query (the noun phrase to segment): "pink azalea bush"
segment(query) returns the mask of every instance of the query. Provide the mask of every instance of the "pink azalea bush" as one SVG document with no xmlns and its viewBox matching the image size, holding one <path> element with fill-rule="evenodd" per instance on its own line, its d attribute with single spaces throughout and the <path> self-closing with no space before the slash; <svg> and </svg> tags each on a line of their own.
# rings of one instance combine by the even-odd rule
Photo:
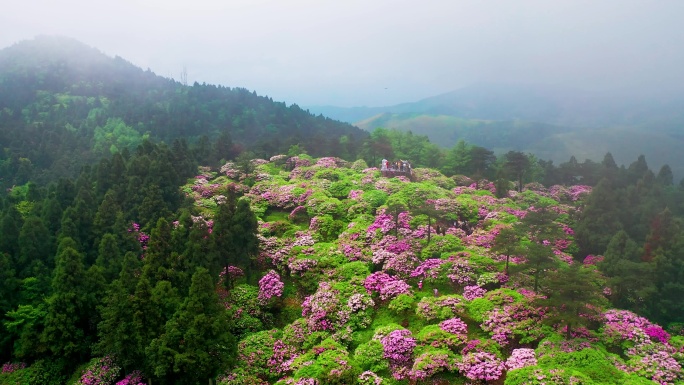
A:
<svg viewBox="0 0 684 385">
<path fill-rule="evenodd" d="M 77 384 L 78 385 L 111 385 L 117 377 L 120 370 L 120 367 L 116 365 L 110 356 L 106 356 L 101 358 L 96 358 L 90 361 L 88 365 L 84 370 Z"/>
<path fill-rule="evenodd" d="M 116 385 L 143 385 L 147 384 L 143 381 L 143 379 L 142 375 L 140 371 L 136 370 L 127 375 L 124 379 L 116 383 Z"/>
<path fill-rule="evenodd" d="M 504 366 L 500 359 L 497 358 L 494 354 L 486 352 L 471 352 L 463 356 L 462 361 L 457 364 L 459 371 L 466 377 L 471 380 L 475 380 L 494 381 L 500 378 L 503 372 Z"/>
<path fill-rule="evenodd" d="M 10 373 L 26 368 L 26 364 L 22 362 L 17 363 L 13 363 L 7 362 L 3 364 L 1 373 Z"/>
<path fill-rule="evenodd" d="M 505 366 L 507 370 L 512 370 L 522 368 L 528 366 L 533 366 L 537 364 L 537 360 L 536 358 L 534 349 L 524 348 L 520 348 L 518 349 L 514 349 L 509 357 L 505 362 Z"/>
<path fill-rule="evenodd" d="M 279 274 L 273 270 L 270 270 L 265 276 L 260 279 L 259 284 L 259 291 L 258 300 L 263 304 L 267 303 L 270 299 L 274 297 L 278 297 L 282 296 L 283 292 L 284 284 L 280 279 Z"/>
</svg>

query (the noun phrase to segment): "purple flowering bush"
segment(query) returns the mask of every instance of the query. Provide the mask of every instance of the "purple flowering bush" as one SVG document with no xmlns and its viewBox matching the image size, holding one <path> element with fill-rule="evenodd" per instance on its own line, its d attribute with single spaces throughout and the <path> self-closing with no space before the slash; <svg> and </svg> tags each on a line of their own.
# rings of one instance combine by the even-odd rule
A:
<svg viewBox="0 0 684 385">
<path fill-rule="evenodd" d="M 83 370 L 77 385 L 111 385 L 119 375 L 120 367 L 116 365 L 112 358 L 108 356 L 92 359 Z"/>
<path fill-rule="evenodd" d="M 466 377 L 471 380 L 476 380 L 493 381 L 500 378 L 504 370 L 504 366 L 501 360 L 491 353 L 485 352 L 471 352 L 463 356 L 461 361 L 456 364 L 460 372 Z"/>
<path fill-rule="evenodd" d="M 264 277 L 259 280 L 259 292 L 258 299 L 262 304 L 266 304 L 271 298 L 277 297 L 281 297 L 283 293 L 284 283 L 280 279 L 279 274 L 273 270 L 270 270 Z"/>
</svg>

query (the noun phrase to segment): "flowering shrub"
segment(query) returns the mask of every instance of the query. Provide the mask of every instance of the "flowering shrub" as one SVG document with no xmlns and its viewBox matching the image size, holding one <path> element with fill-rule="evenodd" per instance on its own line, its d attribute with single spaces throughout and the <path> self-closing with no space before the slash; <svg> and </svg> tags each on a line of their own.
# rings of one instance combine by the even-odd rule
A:
<svg viewBox="0 0 684 385">
<path fill-rule="evenodd" d="M 401 280 L 393 277 L 383 272 L 377 272 L 368 276 L 364 282 L 364 286 L 369 294 L 374 292 L 378 292 L 382 301 L 395 297 L 400 294 L 406 294 L 410 293 L 410 286 Z"/>
<path fill-rule="evenodd" d="M 443 371 L 450 371 L 456 369 L 455 360 L 452 353 L 447 350 L 430 350 L 423 353 L 416 358 L 412 368 L 408 374 L 409 378 L 414 381 L 425 380 L 437 373 Z"/>
<path fill-rule="evenodd" d="M 470 301 L 474 299 L 483 297 L 486 292 L 487 291 L 479 286 L 466 286 L 464 289 L 463 296 L 465 299 Z"/>
<path fill-rule="evenodd" d="M 408 375 L 407 371 L 407 367 L 411 360 L 413 351 L 416 346 L 416 340 L 412 336 L 410 331 L 405 329 L 397 329 L 399 330 L 394 330 L 381 339 L 381 342 L 383 346 L 383 357 L 390 361 L 390 366 L 393 372 L 393 376 L 397 379 L 403 379 Z"/>
<path fill-rule="evenodd" d="M 440 322 L 439 326 L 441 329 L 450 333 L 459 335 L 463 335 L 467 334 L 467 324 L 457 317 Z"/>
<path fill-rule="evenodd" d="M 263 304 L 267 303 L 270 299 L 274 297 L 278 297 L 282 296 L 284 284 L 280 279 L 280 277 L 274 270 L 270 270 L 259 282 L 259 293 L 258 297 L 259 301 Z"/>
<path fill-rule="evenodd" d="M 533 349 L 523 348 L 518 348 L 520 349 L 515 349 L 511 352 L 511 356 L 505 361 L 505 366 L 508 370 L 512 370 L 522 368 L 528 366 L 533 366 L 537 364 L 537 360 Z"/>
<path fill-rule="evenodd" d="M 116 385 L 143 385 L 147 384 L 143 381 L 142 373 L 140 371 L 136 370 L 127 375 L 124 379 L 116 383 Z"/>
<path fill-rule="evenodd" d="M 361 385 L 381 385 L 383 382 L 382 378 L 378 377 L 378 375 L 371 371 L 365 371 L 359 375 L 358 380 L 358 384 Z"/>
<path fill-rule="evenodd" d="M 108 356 L 100 358 L 95 358 L 90 361 L 84 370 L 84 371 L 76 385 L 111 385 L 117 377 L 119 372 L 121 369 L 114 363 L 112 358 Z"/>
<path fill-rule="evenodd" d="M 503 363 L 492 353 L 484 352 L 471 352 L 463 356 L 462 361 L 457 364 L 457 366 L 460 372 L 469 379 L 474 380 L 478 380 L 493 381 L 498 379 L 502 374 L 504 367 Z"/>
<path fill-rule="evenodd" d="M 26 364 L 22 362 L 16 363 L 12 363 L 8 362 L 2 365 L 2 373 L 11 373 L 16 371 L 22 369 L 26 368 Z"/>
</svg>

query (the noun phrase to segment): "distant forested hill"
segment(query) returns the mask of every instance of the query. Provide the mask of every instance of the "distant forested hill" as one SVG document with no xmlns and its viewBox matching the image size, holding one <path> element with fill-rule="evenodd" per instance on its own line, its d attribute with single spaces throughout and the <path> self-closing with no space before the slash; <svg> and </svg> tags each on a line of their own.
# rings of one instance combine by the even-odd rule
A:
<svg viewBox="0 0 684 385">
<path fill-rule="evenodd" d="M 346 158 L 355 158 L 355 151 L 367 134 L 356 127 L 320 116 L 314 116 L 296 105 L 288 106 L 244 89 L 202 84 L 186 85 L 141 69 L 119 57 L 112 58 L 75 40 L 58 37 L 40 37 L 19 43 L 0 51 L 0 141 L 4 150 L 0 154 L 0 173 L 3 185 L 22 184 L 29 180 L 48 181 L 61 176 L 73 176 L 82 165 L 91 163 L 110 153 L 134 149 L 147 138 L 171 144 L 175 139 L 183 138 L 196 147 L 204 162 L 233 156 L 247 148 L 257 155 L 269 155 L 287 151 L 291 145 L 299 145 L 313 155 L 332 154 Z"/>
<path fill-rule="evenodd" d="M 318 107 L 307 107 L 310 111 L 351 123 L 369 131 L 379 127 L 409 131 L 417 135 L 427 135 L 432 142 L 448 149 L 461 140 L 502 153 L 512 150 L 532 153 L 539 157 L 561 163 L 570 158 L 600 160 L 606 152 L 611 152 L 619 164 L 627 164 L 640 154 L 644 154 L 656 168 L 668 163 L 677 177 L 684 177 L 684 159 L 678 149 L 684 145 L 684 97 L 668 95 L 649 97 L 644 95 L 630 96 L 616 96 L 596 95 L 575 90 L 545 87 L 480 84 L 414 102 L 384 107 L 366 107 L 344 108 L 328 106 Z"/>
</svg>

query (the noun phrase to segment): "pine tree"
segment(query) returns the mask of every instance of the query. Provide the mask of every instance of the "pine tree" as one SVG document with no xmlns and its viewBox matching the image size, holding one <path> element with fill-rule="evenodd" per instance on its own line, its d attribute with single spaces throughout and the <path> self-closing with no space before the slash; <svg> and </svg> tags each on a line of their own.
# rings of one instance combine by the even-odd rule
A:
<svg viewBox="0 0 684 385">
<path fill-rule="evenodd" d="M 519 253 L 520 249 L 519 236 L 518 231 L 511 227 L 506 227 L 501 229 L 494 239 L 494 244 L 491 249 L 492 252 L 506 256 L 505 273 L 509 275 L 509 262 L 512 255 Z"/>
<path fill-rule="evenodd" d="M 20 270 L 19 275 L 23 278 L 30 276 L 48 275 L 53 265 L 52 256 L 54 252 L 53 241 L 52 237 L 40 218 L 33 216 L 26 219 L 19 234 L 19 245 L 20 251 L 19 260 L 17 266 Z"/>
<path fill-rule="evenodd" d="M 88 300 L 83 285 L 86 280 L 86 275 L 83 264 L 83 258 L 73 247 L 64 247 L 57 256 L 52 287 L 53 293 L 47 301 L 48 309 L 45 321 L 45 328 L 41 340 L 47 344 L 52 353 L 58 356 L 68 357 L 81 359 L 85 358 L 89 348 L 87 339 L 88 323 Z"/>
<path fill-rule="evenodd" d="M 590 315 L 597 315 L 607 303 L 602 294 L 602 280 L 593 267 L 584 267 L 577 262 L 549 274 L 548 283 L 544 291 L 545 298 L 536 300 L 536 305 L 549 309 L 543 322 L 553 324 L 560 323 L 566 326 L 566 335 L 569 340 L 572 336 L 572 330 L 588 323 L 591 318 Z"/>
<path fill-rule="evenodd" d="M 598 255 L 603 254 L 610 240 L 615 233 L 622 229 L 622 225 L 619 220 L 620 206 L 620 201 L 619 196 L 612 186 L 610 181 L 604 179 L 592 190 L 592 194 L 586 199 L 584 208 L 577 223 L 575 230 L 575 238 L 579 246 L 579 255 Z"/>
<path fill-rule="evenodd" d="M 113 226 L 115 223 L 117 215 L 122 209 L 116 200 L 114 191 L 110 189 L 105 195 L 95 215 L 93 225 L 98 237 L 108 232 L 113 232 Z"/>
<path fill-rule="evenodd" d="M 140 348 L 136 349 L 136 329 L 134 323 L 134 310 L 132 299 L 136 289 L 137 280 L 135 276 L 139 265 L 136 256 L 132 253 L 127 253 L 124 258 L 119 278 L 113 281 L 107 292 L 101 314 L 102 321 L 98 325 L 99 340 L 95 350 L 102 355 L 112 354 L 116 356 L 118 361 L 125 369 L 134 368 L 136 364 L 142 362 L 144 357 Z"/>
<path fill-rule="evenodd" d="M 5 252 L 17 259 L 19 255 L 19 242 L 18 242 L 20 231 L 23 227 L 24 221 L 21 215 L 14 205 L 11 205 L 5 213 L 0 222 L 0 252 Z"/>
<path fill-rule="evenodd" d="M 231 231 L 233 235 L 233 246 L 232 251 L 236 257 L 238 262 L 238 266 L 243 266 L 247 280 L 249 281 L 252 269 L 253 259 L 258 252 L 258 224 L 256 216 L 249 206 L 249 202 L 243 199 L 238 201 L 234 215 L 231 221 Z"/>
<path fill-rule="evenodd" d="M 504 169 L 512 176 L 517 180 L 517 187 L 519 192 L 522 192 L 523 184 L 523 179 L 525 175 L 529 170 L 531 166 L 530 160 L 527 155 L 521 152 L 514 151 L 510 151 L 503 157 L 505 158 Z"/>
<path fill-rule="evenodd" d="M 217 376 L 220 370 L 225 368 L 233 353 L 234 340 L 231 334 L 227 331 L 229 326 L 226 311 L 220 304 L 211 277 L 206 269 L 198 268 L 193 276 L 189 294 L 181 306 L 171 319 L 166 323 L 163 334 L 152 341 L 146 352 L 154 364 L 154 374 L 161 378 L 173 379 L 174 383 L 183 384 L 194 384 L 209 381 Z"/>
<path fill-rule="evenodd" d="M 104 277 L 107 282 L 111 282 L 118 275 L 121 270 L 121 265 L 122 261 L 116 237 L 113 234 L 107 233 L 102 238 L 99 244 L 98 251 L 98 256 L 95 263 L 102 268 Z"/>
</svg>

